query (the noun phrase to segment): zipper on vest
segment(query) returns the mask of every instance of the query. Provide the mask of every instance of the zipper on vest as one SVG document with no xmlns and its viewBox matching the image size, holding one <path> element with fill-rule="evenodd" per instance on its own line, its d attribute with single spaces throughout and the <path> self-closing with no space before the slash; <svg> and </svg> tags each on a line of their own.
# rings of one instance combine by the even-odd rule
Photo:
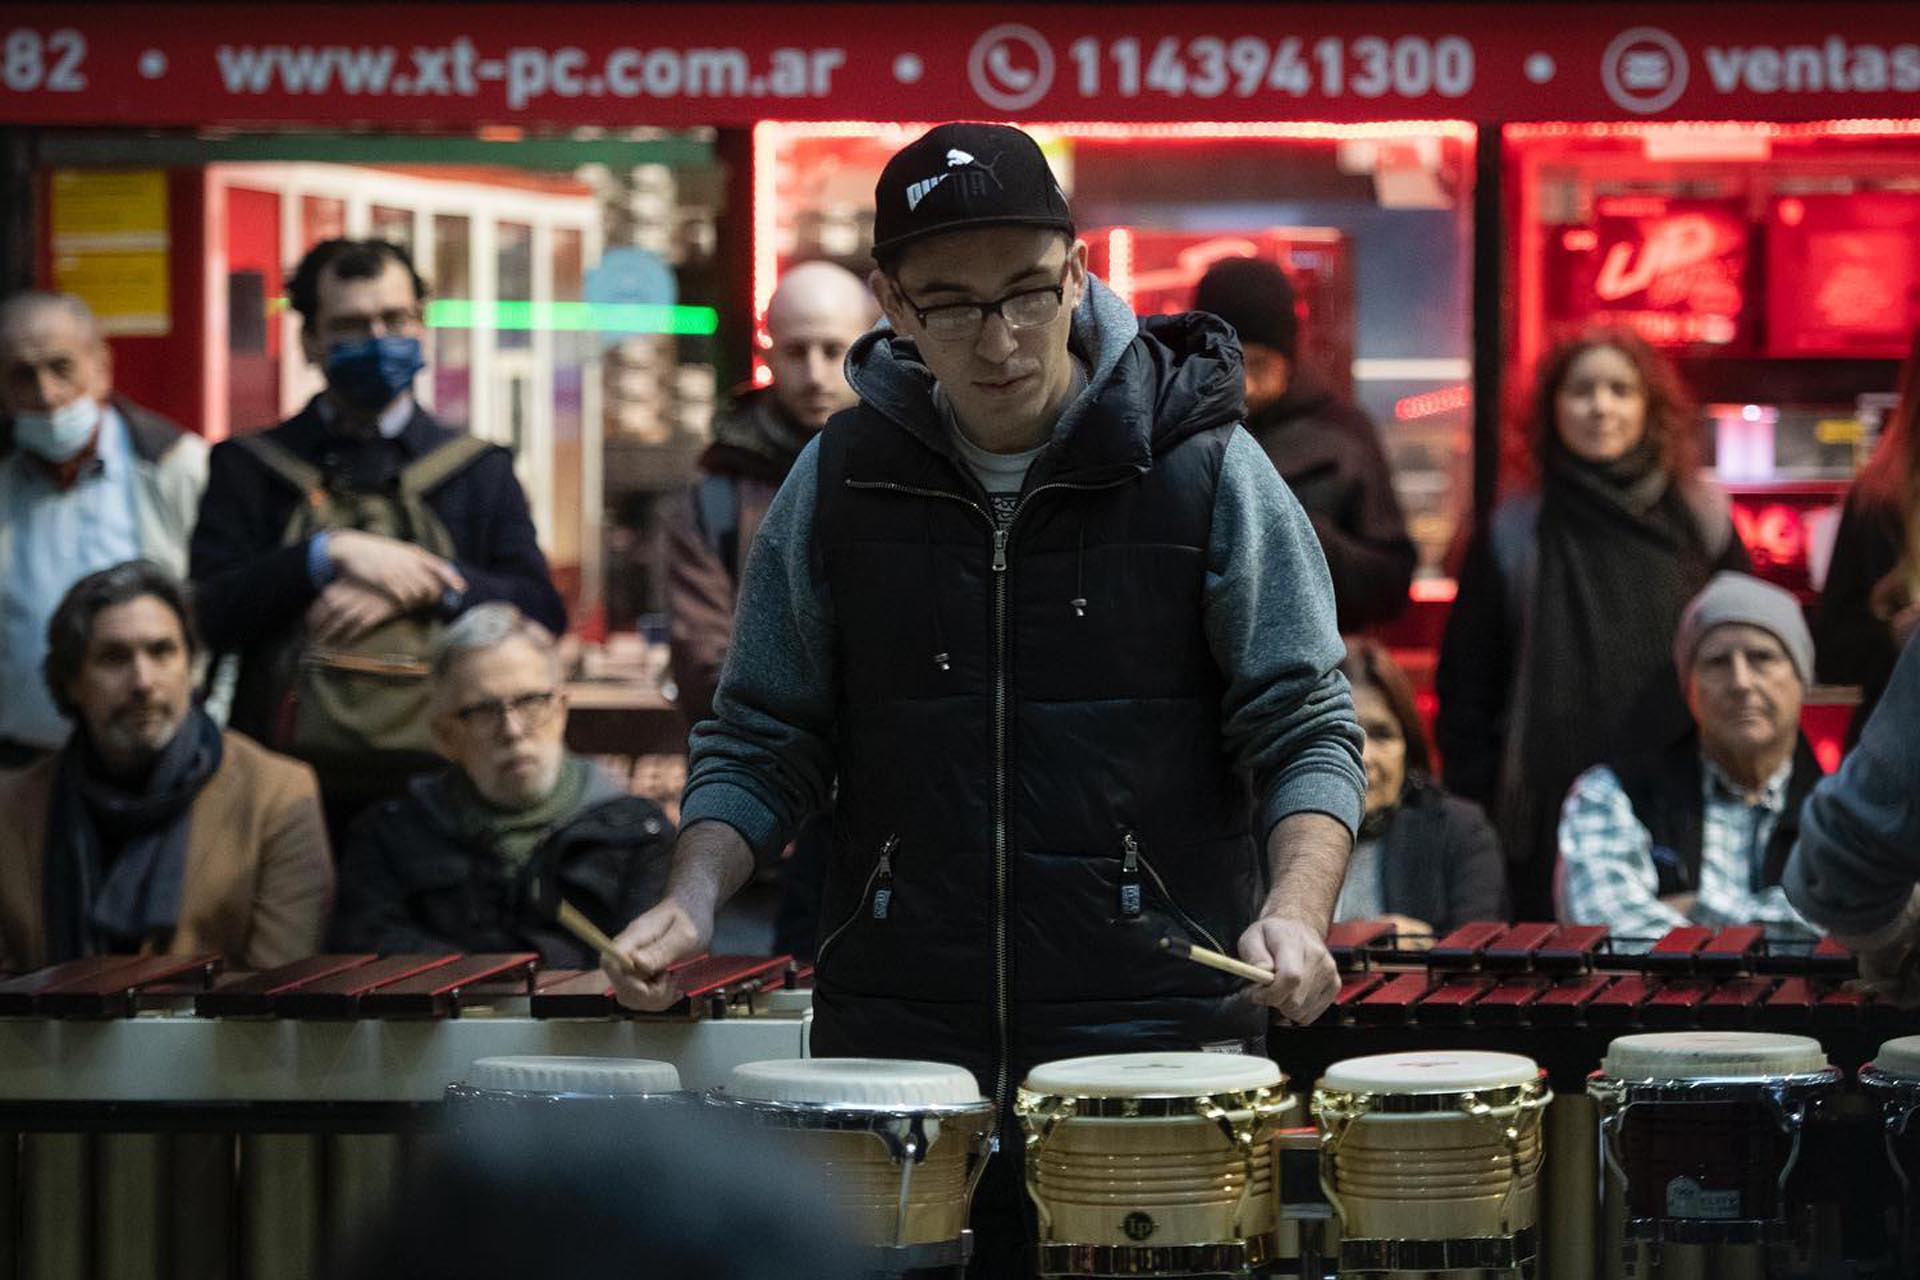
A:
<svg viewBox="0 0 1920 1280">
<path fill-rule="evenodd" d="M 1008 588 L 1011 534 L 1022 513 L 1039 494 L 1055 490 L 1097 491 L 1116 487 L 1136 478 L 1138 472 L 1132 471 L 1100 483 L 1056 482 L 1040 485 L 1022 495 L 1004 526 L 982 505 L 952 492 L 879 481 L 843 480 L 847 488 L 889 491 L 956 502 L 981 515 L 992 534 L 993 599 L 995 656 L 993 686 L 994 772 L 994 930 L 996 1049 L 993 1096 L 997 1124 L 1010 1103 L 1010 998 L 1008 968 L 1008 735 Z M 830 944 L 852 922 L 851 918 L 828 938 Z M 816 965 L 825 956 L 825 943 L 817 951 Z"/>
<path fill-rule="evenodd" d="M 891 857 L 899 845 L 898 835 L 890 834 L 882 844 L 879 858 L 870 872 L 853 909 L 841 923 L 822 941 L 816 950 L 816 967 L 824 960 L 829 950 L 840 938 L 869 908 L 870 899 L 874 919 L 885 919 L 890 908 L 892 875 Z M 884 899 L 880 896 L 883 885 L 885 895 Z"/>
<path fill-rule="evenodd" d="M 1143 908 L 1139 848 L 1134 834 L 1127 830 L 1122 836 L 1123 854 L 1120 876 L 1119 909 L 1121 916 L 1127 918 L 1136 918 L 1141 915 Z"/>
<path fill-rule="evenodd" d="M 872 906 L 871 913 L 874 920 L 884 920 L 888 917 L 893 889 L 893 878 L 891 866 L 891 855 L 898 842 L 896 838 L 891 838 L 883 845 L 879 861 L 873 876 Z"/>
<path fill-rule="evenodd" d="M 1022 495 L 1004 525 L 995 524 L 992 559 L 995 627 L 995 661 L 993 691 L 994 731 L 994 805 L 996 1024 L 999 1042 L 995 1068 L 994 1100 L 996 1121 L 1005 1115 L 1010 1101 L 1010 997 L 1008 967 L 1008 764 L 1008 613 L 1009 547 L 1012 532 L 1022 514 L 1039 494 L 1054 490 L 1099 490 L 1116 487 L 1136 477 L 1131 473 L 1097 484 L 1058 482 L 1040 485 Z"/>
</svg>

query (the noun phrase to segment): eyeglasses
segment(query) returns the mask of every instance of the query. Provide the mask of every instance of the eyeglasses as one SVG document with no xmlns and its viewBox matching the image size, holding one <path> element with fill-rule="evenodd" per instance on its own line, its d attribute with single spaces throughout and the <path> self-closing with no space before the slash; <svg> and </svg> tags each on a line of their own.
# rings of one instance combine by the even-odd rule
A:
<svg viewBox="0 0 1920 1280">
<path fill-rule="evenodd" d="M 1065 272 L 1063 267 L 1062 282 L 1054 285 L 1016 291 L 989 302 L 944 304 L 924 308 L 915 303 L 896 279 L 894 284 L 928 336 L 936 341 L 955 342 L 973 339 L 980 333 L 989 315 L 998 315 L 1011 331 L 1046 326 L 1057 317 L 1063 307 Z"/>
<path fill-rule="evenodd" d="M 510 699 L 490 699 L 455 709 L 453 715 L 467 731 L 496 736 L 505 730 L 509 714 L 514 717 L 524 731 L 539 730 L 550 721 L 560 704 L 557 690 L 549 689 L 521 694 Z"/>
<path fill-rule="evenodd" d="M 322 327 L 330 339 L 351 341 L 363 339 L 373 335 L 376 324 L 382 334 L 405 334 L 414 331 L 420 323 L 423 312 L 417 307 L 393 309 L 371 315 L 338 316 L 327 320 Z"/>
</svg>

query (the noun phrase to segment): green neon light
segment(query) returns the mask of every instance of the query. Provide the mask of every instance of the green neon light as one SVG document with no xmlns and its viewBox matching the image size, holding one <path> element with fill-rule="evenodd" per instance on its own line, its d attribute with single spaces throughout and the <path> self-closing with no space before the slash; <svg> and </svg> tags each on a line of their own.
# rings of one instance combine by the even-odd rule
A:
<svg viewBox="0 0 1920 1280">
<path fill-rule="evenodd" d="M 525 300 L 431 299 L 425 310 L 425 323 L 432 328 L 461 329 L 483 327 L 504 330 L 586 331 L 704 336 L 716 333 L 719 315 L 713 307 L 639 304 L 600 304 L 576 301 L 536 302 Z"/>
</svg>

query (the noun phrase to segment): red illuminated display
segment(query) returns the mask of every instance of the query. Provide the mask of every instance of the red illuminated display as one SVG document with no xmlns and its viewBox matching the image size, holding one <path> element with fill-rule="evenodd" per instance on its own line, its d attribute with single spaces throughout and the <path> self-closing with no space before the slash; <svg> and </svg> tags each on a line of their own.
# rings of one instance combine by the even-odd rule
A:
<svg viewBox="0 0 1920 1280">
<path fill-rule="evenodd" d="M 1657 196 L 1623 196 L 1598 199 L 1592 224 L 1562 227 L 1549 241 L 1548 315 L 1553 337 L 1593 323 L 1628 326 L 1661 347 L 1700 346 L 1729 351 L 1749 345 L 1751 328 L 1747 308 L 1750 229 L 1741 201 L 1672 198 Z"/>
<path fill-rule="evenodd" d="M 1920 196 L 1889 191 L 1779 197 L 1773 202 L 1768 240 L 1768 352 L 1780 356 L 1842 356 L 1900 358 L 1920 317 Z"/>
<path fill-rule="evenodd" d="M 1275 227 L 1256 231 L 1211 233 L 1123 227 L 1087 231 L 1090 269 L 1124 298 L 1138 315 L 1169 314 L 1192 310 L 1195 286 L 1208 267 L 1222 258 L 1255 257 L 1274 262 L 1284 270 L 1295 285 L 1300 326 L 1299 359 L 1321 382 L 1347 395 L 1351 390 L 1355 314 L 1349 243 L 1344 233 L 1324 227 Z"/>
</svg>

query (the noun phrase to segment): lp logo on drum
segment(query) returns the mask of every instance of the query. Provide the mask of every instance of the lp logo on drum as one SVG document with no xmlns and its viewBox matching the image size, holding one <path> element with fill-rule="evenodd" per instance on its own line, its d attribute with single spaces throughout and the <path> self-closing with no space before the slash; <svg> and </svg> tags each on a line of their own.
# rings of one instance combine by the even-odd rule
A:
<svg viewBox="0 0 1920 1280">
<path fill-rule="evenodd" d="M 1122 1228 L 1128 1239 L 1137 1242 L 1145 1241 L 1155 1233 L 1157 1225 L 1152 1217 L 1145 1212 L 1136 1210 L 1128 1214 L 1123 1220 Z"/>
</svg>

